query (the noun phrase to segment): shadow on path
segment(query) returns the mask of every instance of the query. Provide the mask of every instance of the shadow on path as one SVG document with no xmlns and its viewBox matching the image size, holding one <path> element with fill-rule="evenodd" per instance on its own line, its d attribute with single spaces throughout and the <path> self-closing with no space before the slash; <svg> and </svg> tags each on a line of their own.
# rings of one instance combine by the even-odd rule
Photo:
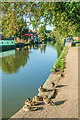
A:
<svg viewBox="0 0 80 120">
<path fill-rule="evenodd" d="M 55 102 L 56 107 L 57 106 L 63 104 L 64 104 L 65 101 L 68 101 L 66 100 L 62 100 L 64 101 L 59 101 Z"/>
<path fill-rule="evenodd" d="M 64 87 L 68 85 L 57 85 L 56 88 Z"/>
<path fill-rule="evenodd" d="M 44 105 L 44 102 L 38 102 L 37 105 Z"/>
</svg>

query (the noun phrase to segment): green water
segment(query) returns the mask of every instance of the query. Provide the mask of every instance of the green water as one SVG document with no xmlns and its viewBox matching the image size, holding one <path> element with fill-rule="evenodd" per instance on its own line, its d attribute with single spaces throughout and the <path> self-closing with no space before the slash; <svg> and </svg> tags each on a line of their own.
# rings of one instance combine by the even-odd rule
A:
<svg viewBox="0 0 80 120">
<path fill-rule="evenodd" d="M 32 99 L 38 93 L 38 89 L 40 86 L 41 84 L 42 86 L 50 74 L 51 73 L 50 70 L 56 62 L 58 57 L 58 54 L 56 48 L 54 48 L 54 46 L 48 43 L 49 44 L 42 45 L 44 46 L 40 45 L 28 46 L 28 47 L 20 49 L 18 48 L 11 54 L 13 55 L 7 55 L 7 51 L 6 54 L 6 56 L 2 57 L 2 67 L 0 63 L 0 70 L 2 73 L 2 114 L 3 118 L 8 118 L 12 116 L 14 114 L 19 110 L 21 109 L 24 104 L 25 100 L 30 97 Z M 1 57 L 0 59 L 1 61 Z"/>
</svg>

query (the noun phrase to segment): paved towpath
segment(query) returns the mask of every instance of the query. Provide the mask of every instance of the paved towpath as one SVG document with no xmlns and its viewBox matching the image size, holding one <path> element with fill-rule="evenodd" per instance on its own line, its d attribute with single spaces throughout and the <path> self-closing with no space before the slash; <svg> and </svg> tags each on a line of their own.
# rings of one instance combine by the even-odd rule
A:
<svg viewBox="0 0 80 120">
<path fill-rule="evenodd" d="M 22 109 L 14 115 L 13 114 L 12 118 L 78 118 L 78 48 L 76 47 L 71 47 L 73 48 L 69 48 L 68 53 L 66 59 L 66 65 L 65 72 L 64 70 L 65 75 L 63 78 L 62 76 L 58 84 L 57 89 L 59 89 L 58 93 L 55 99 L 52 100 L 55 102 L 55 106 L 47 105 L 43 104 L 39 106 L 44 108 L 41 110 L 30 112 L 26 112 L 22 110 L 24 109 Z M 53 74 L 50 75 L 51 81 L 52 81 Z M 45 87 L 45 84 L 44 85 Z"/>
</svg>

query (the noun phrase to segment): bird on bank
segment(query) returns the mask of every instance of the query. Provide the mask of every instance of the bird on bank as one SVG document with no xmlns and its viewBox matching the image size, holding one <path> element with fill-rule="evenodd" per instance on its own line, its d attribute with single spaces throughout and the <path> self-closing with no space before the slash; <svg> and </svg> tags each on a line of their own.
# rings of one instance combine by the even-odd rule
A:
<svg viewBox="0 0 80 120">
<path fill-rule="evenodd" d="M 54 70 L 55 72 L 59 72 L 59 71 L 54 65 Z"/>
<path fill-rule="evenodd" d="M 61 73 L 61 77 L 65 76 L 64 75 L 64 73 Z"/>
<path fill-rule="evenodd" d="M 25 105 L 35 106 L 37 103 L 33 101 L 32 100 L 31 102 L 29 97 L 25 102 Z"/>
<path fill-rule="evenodd" d="M 51 84 L 52 88 L 55 87 L 55 83 L 53 81 Z"/>
<path fill-rule="evenodd" d="M 39 96 L 34 96 L 33 100 L 31 101 L 43 101 L 43 97 Z"/>
<path fill-rule="evenodd" d="M 47 92 L 47 89 L 43 88 L 42 84 L 38 90 L 40 92 Z"/>
<path fill-rule="evenodd" d="M 38 109 L 39 108 L 27 105 L 24 105 L 23 108 L 24 111 L 34 111 Z"/>
<path fill-rule="evenodd" d="M 53 95 L 51 95 L 50 99 L 51 99 L 55 98 L 58 93 L 58 89 L 55 89 Z"/>
<path fill-rule="evenodd" d="M 43 100 L 45 104 L 50 105 L 55 105 L 53 101 L 49 98 L 48 97 L 47 95 L 43 97 Z"/>
</svg>

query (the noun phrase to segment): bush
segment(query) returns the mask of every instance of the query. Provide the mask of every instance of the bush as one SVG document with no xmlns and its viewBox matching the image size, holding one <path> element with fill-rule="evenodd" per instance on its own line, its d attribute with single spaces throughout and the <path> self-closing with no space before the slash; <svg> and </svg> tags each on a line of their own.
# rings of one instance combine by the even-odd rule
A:
<svg viewBox="0 0 80 120">
<path fill-rule="evenodd" d="M 65 65 L 65 58 L 68 52 L 68 47 L 64 47 L 64 48 L 56 63 L 54 66 L 56 68 L 60 70 L 64 69 Z M 50 72 L 54 72 L 54 68 L 50 70 L 52 71 Z"/>
</svg>

